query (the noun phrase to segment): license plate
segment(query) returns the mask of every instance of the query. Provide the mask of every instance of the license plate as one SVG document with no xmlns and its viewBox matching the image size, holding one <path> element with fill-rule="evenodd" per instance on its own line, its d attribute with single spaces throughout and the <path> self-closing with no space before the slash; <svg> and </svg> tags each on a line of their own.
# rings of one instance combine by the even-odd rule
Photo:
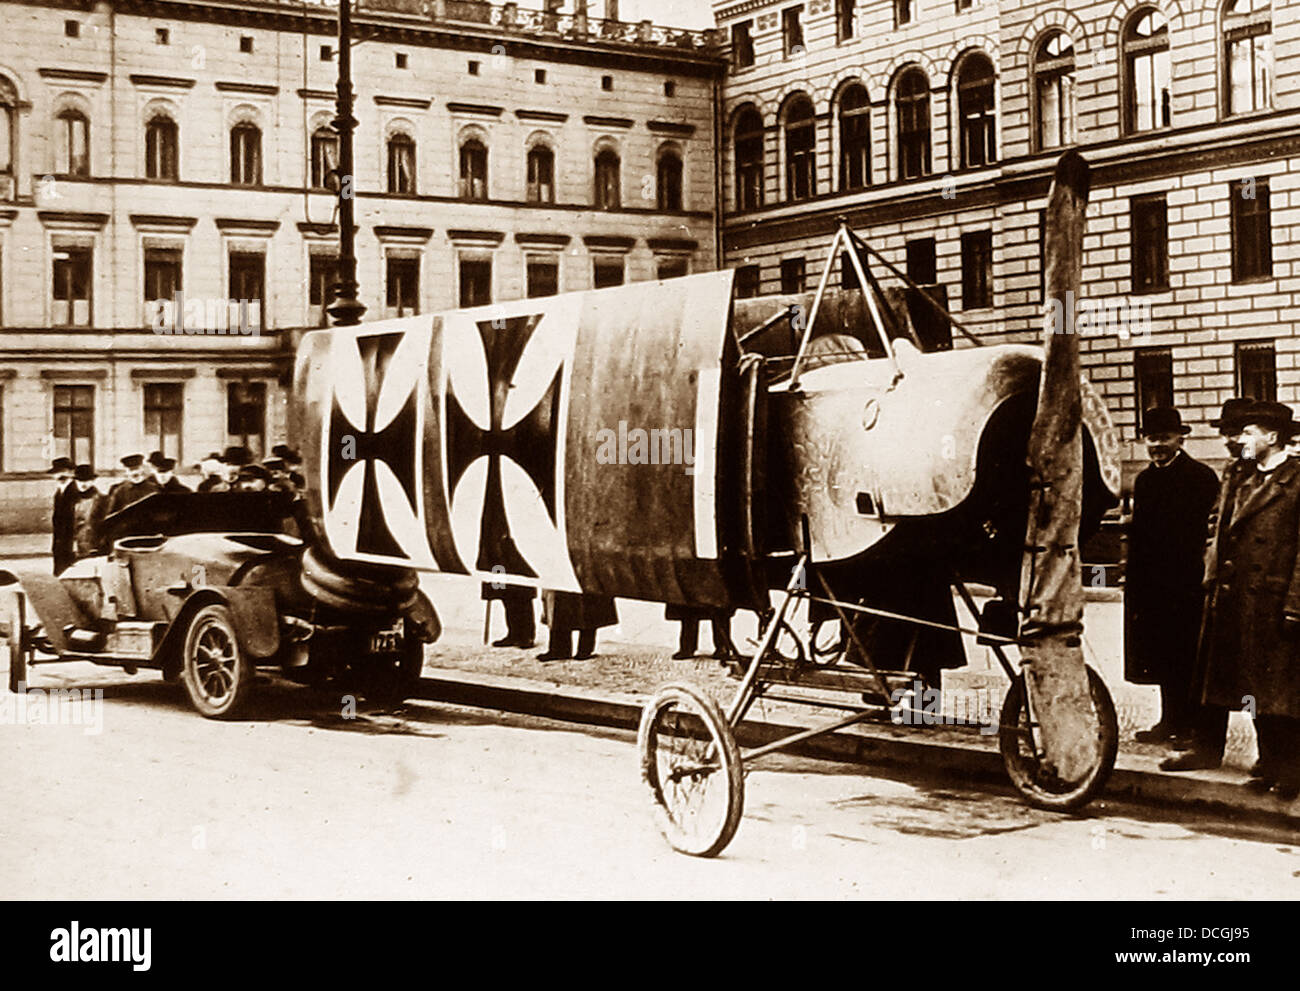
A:
<svg viewBox="0 0 1300 991">
<path fill-rule="evenodd" d="M 402 626 L 400 622 L 392 629 L 379 631 L 371 635 L 369 649 L 370 653 L 390 653 L 398 651 L 401 647 L 403 642 Z"/>
</svg>

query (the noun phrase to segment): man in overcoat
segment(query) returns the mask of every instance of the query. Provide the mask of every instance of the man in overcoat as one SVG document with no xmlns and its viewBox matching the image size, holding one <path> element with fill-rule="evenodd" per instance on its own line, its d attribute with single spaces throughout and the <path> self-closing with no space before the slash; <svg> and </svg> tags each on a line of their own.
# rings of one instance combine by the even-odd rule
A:
<svg viewBox="0 0 1300 991">
<path fill-rule="evenodd" d="M 1247 710 L 1253 714 L 1260 758 L 1250 787 L 1270 790 L 1288 802 L 1300 794 L 1300 566 L 1300 461 L 1286 457 L 1285 445 L 1299 430 L 1289 406 L 1259 400 L 1243 413 L 1243 456 L 1255 466 L 1242 477 L 1217 520 L 1206 562 L 1211 612 L 1203 700 L 1206 704 Z"/>
<path fill-rule="evenodd" d="M 1176 409 L 1156 406 L 1143 413 L 1142 432 L 1151 463 L 1136 478 L 1133 490 L 1133 515 L 1127 531 L 1128 547 L 1125 581 L 1125 679 L 1131 683 L 1159 685 L 1161 697 L 1161 718 L 1156 725 L 1135 735 L 1140 742 L 1162 742 L 1191 732 L 1192 702 L 1191 688 L 1203 599 L 1201 587 L 1207 521 L 1219 486 L 1214 470 L 1190 457 L 1182 447 L 1189 430 Z"/>
<path fill-rule="evenodd" d="M 69 457 L 59 457 L 54 460 L 49 472 L 56 476 L 57 484 L 52 503 L 52 573 L 57 576 L 75 560 L 74 535 L 74 521 L 72 513 L 72 493 L 76 490 L 73 478 L 75 466 Z"/>
<path fill-rule="evenodd" d="M 1212 638 L 1212 611 L 1208 607 L 1203 610 L 1201 634 L 1198 640 L 1196 670 L 1191 686 L 1193 712 L 1190 738 L 1175 742 L 1175 748 L 1188 752 L 1165 758 L 1159 765 L 1163 771 L 1181 771 L 1220 767 L 1225 749 L 1229 713 L 1226 707 L 1203 704 L 1201 700 L 1205 677 L 1206 660 Z M 1210 421 L 1210 425 L 1218 430 L 1226 448 L 1229 460 L 1223 471 L 1215 504 L 1210 517 L 1208 547 L 1212 548 L 1217 520 L 1230 510 L 1236 489 L 1241 480 L 1254 471 L 1254 462 L 1243 458 L 1242 432 L 1244 428 L 1241 418 L 1242 412 L 1253 404 L 1253 399 L 1231 398 L 1224 402 L 1219 417 Z"/>
</svg>

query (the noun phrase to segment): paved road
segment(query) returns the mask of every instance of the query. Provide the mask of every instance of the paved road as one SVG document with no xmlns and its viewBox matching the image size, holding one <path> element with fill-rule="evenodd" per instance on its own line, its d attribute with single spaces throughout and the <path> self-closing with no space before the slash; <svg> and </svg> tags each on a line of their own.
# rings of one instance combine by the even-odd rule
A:
<svg viewBox="0 0 1300 991">
<path fill-rule="evenodd" d="M 724 857 L 708 862 L 672 854 L 654 829 L 642 795 L 632 734 L 426 703 L 411 704 L 399 713 L 363 710 L 351 719 L 290 685 L 267 684 L 248 722 L 220 723 L 200 719 L 157 677 L 72 665 L 41 682 L 106 685 L 101 733 L 79 726 L 14 725 L 13 713 L 1 714 L 0 749 L 6 756 L 0 831 L 0 898 L 510 898 L 514 897 L 793 898 L 1293 898 L 1300 894 L 1300 838 L 1293 833 L 1227 828 L 1210 820 L 1152 821 L 1131 810 L 1101 808 L 1093 818 L 1066 819 L 1028 809 L 1011 796 L 953 789 L 937 790 L 864 776 L 858 768 L 779 757 L 760 765 L 748 776 L 746 818 Z"/>
</svg>

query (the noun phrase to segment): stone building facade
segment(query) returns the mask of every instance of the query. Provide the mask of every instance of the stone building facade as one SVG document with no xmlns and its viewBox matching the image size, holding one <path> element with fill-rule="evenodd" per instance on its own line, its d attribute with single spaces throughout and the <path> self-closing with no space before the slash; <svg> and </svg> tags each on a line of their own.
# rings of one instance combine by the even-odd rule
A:
<svg viewBox="0 0 1300 991">
<path fill-rule="evenodd" d="M 162 449 L 188 465 L 228 444 L 245 443 L 260 453 L 285 437 L 285 397 L 294 348 L 302 329 L 323 326 L 337 250 L 334 108 L 337 48 L 335 13 L 327 4 L 145 0 L 30 3 L 2 0 L 0 52 L 0 531 L 48 527 L 49 460 L 62 454 L 112 473 L 122 453 Z M 424 4 L 379 0 L 358 10 L 353 54 L 358 277 L 369 320 L 716 268 L 715 120 L 724 63 L 714 35 L 620 22 L 616 6 L 541 9 L 452 0 Z"/>
<path fill-rule="evenodd" d="M 1084 362 L 1129 442 L 1129 473 L 1143 462 L 1136 427 L 1140 408 L 1172 401 L 1195 428 L 1189 447 L 1197 455 L 1221 460 L 1224 451 L 1207 422 L 1233 393 L 1300 402 L 1300 247 L 1300 3 L 1281 0 L 1088 0 L 1076 3 L 975 0 L 727 0 L 713 4 L 716 20 L 731 42 L 722 118 L 723 255 L 747 293 L 816 284 L 839 215 L 917 282 L 938 283 L 956 317 L 983 341 L 1035 341 L 1041 336 L 1041 216 L 1054 163 L 1064 146 L 1078 149 L 1093 167 L 1079 323 Z"/>
</svg>

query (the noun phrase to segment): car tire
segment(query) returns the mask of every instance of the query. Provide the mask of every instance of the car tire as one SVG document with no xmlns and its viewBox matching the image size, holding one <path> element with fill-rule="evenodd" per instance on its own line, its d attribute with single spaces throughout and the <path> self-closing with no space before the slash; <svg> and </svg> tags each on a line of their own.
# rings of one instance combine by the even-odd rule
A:
<svg viewBox="0 0 1300 991">
<path fill-rule="evenodd" d="M 203 717 L 217 719 L 233 718 L 245 706 L 251 693 L 254 676 L 253 665 L 240 646 L 229 608 L 221 603 L 212 603 L 199 608 L 190 618 L 182 645 L 181 678 L 192 705 Z"/>
<path fill-rule="evenodd" d="M 361 692 L 368 699 L 374 702 L 392 704 L 400 703 L 414 694 L 423 668 L 424 656 L 424 643 L 411 635 L 409 620 L 402 650 L 392 658 L 371 660 L 361 679 Z"/>
</svg>

